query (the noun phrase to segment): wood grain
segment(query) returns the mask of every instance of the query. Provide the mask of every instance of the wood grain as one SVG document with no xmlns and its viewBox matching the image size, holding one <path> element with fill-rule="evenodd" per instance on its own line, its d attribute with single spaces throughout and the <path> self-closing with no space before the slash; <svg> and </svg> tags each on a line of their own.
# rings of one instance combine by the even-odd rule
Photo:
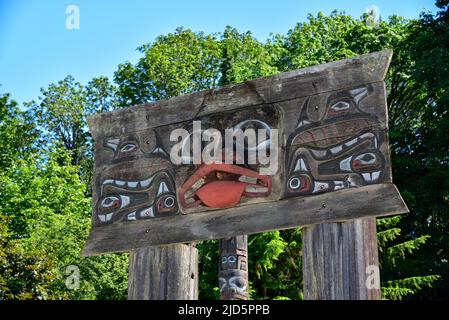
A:
<svg viewBox="0 0 449 320">
<path fill-rule="evenodd" d="M 114 135 L 118 133 L 123 134 L 156 127 L 192 120 L 205 115 L 268 103 L 273 103 L 352 87 L 375 82 L 383 81 L 392 55 L 392 50 L 386 50 L 316 66 L 278 74 L 270 77 L 260 78 L 240 84 L 200 92 L 151 103 L 94 115 L 87 120 L 94 140 L 103 134 Z M 101 124 L 107 124 L 105 132 Z"/>
<path fill-rule="evenodd" d="M 304 298 L 308 300 L 375 300 L 380 299 L 380 289 L 366 286 L 367 278 L 371 274 L 367 272 L 367 266 L 373 266 L 378 267 L 378 256 L 376 232 L 376 218 L 363 218 L 341 223 L 322 223 L 302 229 Z M 375 273 L 376 281 L 380 283 L 379 274 Z"/>
<path fill-rule="evenodd" d="M 131 251 L 129 259 L 128 298 L 130 300 L 198 300 L 198 251 L 193 245 L 176 244 L 164 246 L 151 246 Z"/>
<path fill-rule="evenodd" d="M 105 227 L 97 227 L 92 230 L 88 241 L 83 251 L 84 256 L 96 255 L 105 252 L 119 252 L 154 245 L 174 243 L 183 243 L 198 240 L 216 239 L 280 229 L 285 229 L 310 225 L 322 222 L 339 222 L 363 217 L 392 215 L 408 213 L 408 209 L 395 186 L 388 183 L 341 190 L 331 193 L 318 195 L 311 197 L 301 197 L 273 202 L 268 202 L 261 205 L 249 205 L 237 208 L 148 220 L 143 220 L 138 223 L 118 223 Z"/>
</svg>

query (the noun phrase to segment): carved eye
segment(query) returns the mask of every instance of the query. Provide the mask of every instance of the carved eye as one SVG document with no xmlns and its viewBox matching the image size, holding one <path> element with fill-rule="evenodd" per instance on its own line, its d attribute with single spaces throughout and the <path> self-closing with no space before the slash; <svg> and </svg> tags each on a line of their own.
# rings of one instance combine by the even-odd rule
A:
<svg viewBox="0 0 449 320">
<path fill-rule="evenodd" d="M 127 143 L 127 144 L 123 146 L 120 150 L 122 152 L 128 152 L 133 151 L 136 147 L 136 145 L 131 143 Z"/>
<path fill-rule="evenodd" d="M 287 183 L 287 185 L 288 189 L 292 192 L 296 192 L 305 193 L 310 192 L 312 189 L 312 181 L 309 175 L 305 174 L 298 174 L 300 175 L 295 175 L 290 178 Z"/>
<path fill-rule="evenodd" d="M 160 213 L 166 213 L 173 212 L 176 208 L 176 201 L 175 196 L 174 196 L 170 194 L 164 194 L 166 195 L 162 195 L 157 201 L 156 204 L 157 212 Z"/>
<path fill-rule="evenodd" d="M 246 120 L 237 124 L 234 128 L 234 135 L 239 129 L 243 132 L 248 129 L 254 130 L 254 137 L 253 137 L 255 141 L 250 141 L 246 135 L 244 141 L 244 145 L 242 146 L 245 150 L 254 151 L 264 151 L 264 150 L 268 151 L 271 143 L 270 138 L 270 134 L 271 130 L 270 126 L 266 123 L 262 121 L 258 120 Z M 236 139 L 236 145 L 241 145 L 240 140 Z M 258 134 L 264 134 L 265 136 L 263 140 Z"/>
<path fill-rule="evenodd" d="M 376 162 L 376 156 L 372 153 L 365 153 L 361 155 L 360 155 L 355 158 L 355 160 L 359 160 L 362 164 L 372 164 Z"/>
<path fill-rule="evenodd" d="M 112 196 L 107 196 L 101 200 L 100 205 L 100 210 L 108 212 L 108 211 L 112 211 L 115 209 L 121 209 L 129 205 L 130 203 L 130 197 L 125 195 L 110 195 Z"/>
<path fill-rule="evenodd" d="M 342 101 L 340 101 L 331 106 L 331 109 L 337 112 L 349 109 L 350 107 L 349 103 Z"/>
<path fill-rule="evenodd" d="M 164 204 L 166 208 L 172 208 L 174 206 L 175 202 L 175 200 L 173 196 L 168 196 L 170 197 L 166 197 L 165 201 L 164 199 Z"/>
<path fill-rule="evenodd" d="M 234 264 L 236 261 L 236 257 L 234 256 L 229 256 L 228 258 L 228 262 L 232 264 Z"/>
<path fill-rule="evenodd" d="M 288 184 L 289 188 L 293 190 L 298 190 L 301 185 L 300 179 L 296 177 L 292 177 L 289 181 Z"/>
<path fill-rule="evenodd" d="M 104 208 L 108 208 L 115 207 L 119 206 L 120 202 L 119 198 L 114 196 L 110 196 L 105 198 L 104 198 L 101 203 L 101 206 Z"/>
<path fill-rule="evenodd" d="M 228 262 L 228 258 L 225 256 L 222 257 L 222 262 L 221 260 L 222 264 L 226 264 Z"/>
</svg>

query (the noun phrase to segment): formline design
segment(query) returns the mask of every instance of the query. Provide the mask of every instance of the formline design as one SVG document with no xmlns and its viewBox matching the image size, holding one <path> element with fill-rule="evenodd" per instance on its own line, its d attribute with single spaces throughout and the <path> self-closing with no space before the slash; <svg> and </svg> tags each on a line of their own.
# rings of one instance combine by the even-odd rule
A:
<svg viewBox="0 0 449 320">
<path fill-rule="evenodd" d="M 129 251 L 149 246 L 228 238 L 240 235 L 305 226 L 319 223 L 348 221 L 353 219 L 408 213 L 407 208 L 392 180 L 388 135 L 386 92 L 384 80 L 392 55 L 392 51 L 386 50 L 317 66 L 279 74 L 238 84 L 94 115 L 87 120 L 95 145 L 92 227 L 83 255 L 94 255 L 109 252 Z M 275 132 L 279 147 L 275 151 L 277 160 L 274 175 L 261 174 L 261 170 L 270 164 L 245 159 L 244 163 L 195 163 L 189 158 L 176 165 L 170 159 L 170 151 L 179 141 L 170 141 L 170 133 L 177 129 L 185 129 L 192 135 L 193 121 L 201 121 L 202 130 L 213 129 L 224 135 L 225 130 L 263 129 L 267 134 L 259 145 L 251 146 L 234 144 L 235 150 L 240 146 L 246 155 L 254 149 L 265 151 L 270 144 L 270 133 Z M 246 255 L 235 242 L 233 248 L 223 248 L 223 254 L 233 252 L 220 269 L 220 273 L 233 273 L 223 278 L 222 288 L 232 288 L 237 291 L 245 286 Z M 231 285 L 229 278 L 238 281 Z"/>
</svg>

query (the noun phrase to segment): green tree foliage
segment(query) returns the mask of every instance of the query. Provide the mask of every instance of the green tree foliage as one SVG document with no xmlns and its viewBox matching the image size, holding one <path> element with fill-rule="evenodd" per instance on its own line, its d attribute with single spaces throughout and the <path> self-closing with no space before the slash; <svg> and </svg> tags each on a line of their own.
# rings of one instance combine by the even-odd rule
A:
<svg viewBox="0 0 449 320">
<path fill-rule="evenodd" d="M 7 262 L 1 274 L 7 279 L 5 287 L 0 290 L 6 292 L 4 297 L 11 298 L 80 299 L 111 298 L 126 298 L 127 259 L 126 255 L 109 255 L 93 258 L 81 258 L 80 253 L 87 237 L 90 224 L 91 199 L 85 197 L 86 185 L 79 179 L 78 168 L 71 164 L 70 155 L 60 149 L 51 152 L 48 159 L 43 160 L 37 156 L 17 160 L 9 171 L 1 171 L 0 180 L 2 201 L 0 207 L 0 217 L 5 217 L 2 223 L 2 256 Z M 66 269 L 73 264 L 80 270 L 80 285 L 78 290 L 69 290 L 66 285 L 67 278 Z M 22 276 L 14 279 L 14 272 Z"/>
<path fill-rule="evenodd" d="M 9 94 L 0 95 L 0 168 L 9 168 L 15 160 L 22 157 L 33 149 L 35 141 L 38 135 L 35 124 L 33 122 L 31 117 L 26 112 L 21 112 L 17 104 L 14 100 L 11 100 Z"/>
<path fill-rule="evenodd" d="M 235 28 L 227 27 L 222 35 L 220 43 L 221 50 L 220 65 L 220 78 L 219 82 L 220 86 L 238 83 L 264 76 L 268 76 L 279 72 L 274 65 L 275 61 L 265 46 L 254 38 L 250 32 L 240 33 Z"/>
<path fill-rule="evenodd" d="M 382 297 L 385 299 L 398 300 L 410 297 L 425 288 L 429 288 L 433 287 L 435 281 L 440 280 L 441 276 L 433 274 L 423 275 L 418 275 L 423 272 L 419 267 L 416 260 L 412 255 L 416 252 L 420 252 L 422 247 L 428 240 L 431 236 L 427 235 L 412 238 L 406 237 L 410 240 L 403 241 L 399 241 L 402 230 L 398 227 L 400 222 L 404 218 L 401 216 L 394 216 L 396 217 L 378 219 L 377 222 L 378 231 L 377 236 L 380 250 L 381 284 Z"/>
<path fill-rule="evenodd" d="M 135 66 L 128 62 L 120 65 L 113 78 L 118 85 L 118 96 L 121 105 L 126 106 L 154 101 L 170 97 L 216 87 L 218 83 L 220 48 L 215 36 L 202 33 L 195 33 L 187 29 L 178 28 L 175 33 L 158 37 L 154 43 L 145 44 L 137 49 L 144 55 Z"/>
<path fill-rule="evenodd" d="M 28 249 L 18 240 L 13 238 L 9 230 L 7 217 L 0 215 L 0 300 L 19 299 L 47 299 L 52 283 L 58 277 L 53 272 L 54 268 L 53 261 L 48 258 L 43 250 L 34 248 Z"/>
<path fill-rule="evenodd" d="M 86 118 L 93 113 L 100 112 L 110 111 L 118 107 L 118 103 L 116 97 L 116 87 L 109 82 L 108 78 L 104 77 L 94 78 L 85 86 L 76 81 L 72 76 L 69 76 L 55 84 L 51 84 L 46 88 L 41 89 L 41 96 L 37 102 L 33 101 L 26 104 L 32 115 L 36 120 L 37 124 L 42 130 L 41 140 L 39 141 L 39 145 L 44 148 L 58 146 L 71 153 L 71 164 L 78 167 L 83 181 L 89 186 L 91 185 L 91 179 L 93 152 L 93 146 L 91 137 L 87 127 Z"/>
<path fill-rule="evenodd" d="M 408 35 L 401 44 L 403 48 L 402 54 L 404 61 L 409 61 L 401 86 L 406 89 L 397 93 L 400 98 L 395 105 L 403 116 L 397 116 L 395 120 L 393 165 L 395 181 L 402 192 L 412 213 L 401 220 L 401 227 L 408 240 L 418 239 L 420 235 L 427 234 L 431 236 L 418 252 L 414 256 L 414 262 L 423 273 L 442 275 L 442 281 L 435 282 L 434 289 L 427 289 L 419 294 L 424 298 L 448 297 L 449 270 L 448 266 L 449 256 L 449 182 L 449 130 L 449 82 L 448 78 L 449 48 L 449 24 L 448 1 L 437 1 L 440 11 L 435 15 L 423 14 L 420 20 L 410 22 Z M 407 271 L 410 276 L 416 274 L 416 269 Z"/>
</svg>

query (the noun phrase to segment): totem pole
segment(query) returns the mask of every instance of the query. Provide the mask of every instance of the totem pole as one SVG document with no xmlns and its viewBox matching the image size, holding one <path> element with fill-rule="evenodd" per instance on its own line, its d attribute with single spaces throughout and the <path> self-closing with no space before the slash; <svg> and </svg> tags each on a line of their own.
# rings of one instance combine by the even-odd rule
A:
<svg viewBox="0 0 449 320">
<path fill-rule="evenodd" d="M 220 300 L 248 300 L 249 297 L 248 292 L 248 275 L 247 252 L 247 235 L 238 236 L 219 240 L 220 255 L 219 274 L 220 296 Z"/>
</svg>

